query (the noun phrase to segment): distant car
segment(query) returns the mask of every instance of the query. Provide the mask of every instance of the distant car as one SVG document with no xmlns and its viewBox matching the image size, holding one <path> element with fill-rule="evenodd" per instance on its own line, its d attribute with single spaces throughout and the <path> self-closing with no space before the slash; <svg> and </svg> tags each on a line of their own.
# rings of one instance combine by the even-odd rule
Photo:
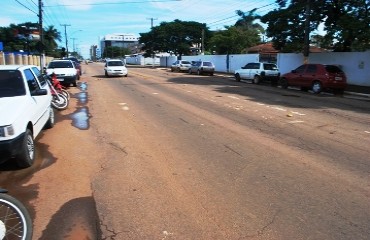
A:
<svg viewBox="0 0 370 240">
<path fill-rule="evenodd" d="M 55 73 L 57 77 L 58 81 L 60 81 L 61 84 L 65 86 L 70 86 L 71 83 L 75 88 L 77 86 L 78 72 L 73 61 L 71 60 L 66 59 L 62 59 L 60 60 L 52 60 L 48 65 L 45 70 L 46 74 L 50 76 L 51 74 Z"/>
<path fill-rule="evenodd" d="M 1 115 L 0 120 L 0 163 L 10 160 L 14 160 L 18 166 L 23 168 L 31 166 L 35 160 L 36 152 L 35 139 L 44 128 L 51 128 L 54 124 L 54 112 L 51 103 L 52 96 L 48 85 L 38 67 L 33 65 L 5 65 L 0 67 L 0 111 Z"/>
<path fill-rule="evenodd" d="M 270 81 L 272 85 L 277 85 L 279 80 L 280 74 L 278 67 L 273 63 L 252 62 L 247 64 L 243 67 L 240 69 L 235 70 L 234 74 L 236 81 L 240 81 L 242 79 L 250 80 L 255 84 L 259 84 L 263 81 Z"/>
<path fill-rule="evenodd" d="M 280 83 L 283 88 L 287 88 L 289 86 L 294 86 L 299 87 L 304 91 L 311 90 L 317 94 L 325 90 L 332 90 L 336 93 L 342 93 L 347 86 L 347 79 L 345 74 L 339 67 L 335 65 L 317 64 L 305 64 L 300 66 L 294 70 L 281 76 Z"/>
<path fill-rule="evenodd" d="M 192 64 L 188 61 L 184 60 L 178 60 L 174 62 L 171 66 L 171 70 L 172 72 L 175 71 L 179 71 L 177 72 L 184 71 L 188 71 L 191 65 Z"/>
<path fill-rule="evenodd" d="M 105 65 L 104 69 L 106 78 L 107 77 L 114 76 L 123 76 L 127 77 L 128 75 L 128 71 L 123 61 L 119 59 L 107 59 Z"/>
<path fill-rule="evenodd" d="M 82 76 L 82 72 L 81 61 L 80 62 L 77 58 L 73 57 L 69 57 L 64 59 L 72 60 L 74 63 L 78 73 L 78 79 L 79 81 L 81 74 Z"/>
<path fill-rule="evenodd" d="M 199 75 L 204 74 L 208 74 L 212 76 L 213 75 L 215 70 L 215 66 L 212 62 L 208 61 L 196 61 L 198 62 L 194 62 L 189 69 L 189 74 L 195 73 Z"/>
</svg>

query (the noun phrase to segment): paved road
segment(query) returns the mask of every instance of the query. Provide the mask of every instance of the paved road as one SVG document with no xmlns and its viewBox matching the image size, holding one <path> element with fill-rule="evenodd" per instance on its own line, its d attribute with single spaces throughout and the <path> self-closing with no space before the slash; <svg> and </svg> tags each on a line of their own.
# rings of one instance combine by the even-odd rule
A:
<svg viewBox="0 0 370 240">
<path fill-rule="evenodd" d="M 129 78 L 104 78 L 101 64 L 94 63 L 84 67 L 86 72 L 81 81 L 81 89 L 71 89 L 73 96 L 70 108 L 58 114 L 58 122 L 54 129 L 46 131 L 39 140 L 38 162 L 32 168 L 24 170 L 5 169 L 0 175 L 0 180 L 33 209 L 36 239 L 367 239 L 370 234 L 370 162 L 369 158 L 370 126 L 370 107 L 367 100 L 341 98 L 323 94 L 318 96 L 302 92 L 236 82 L 230 78 L 202 76 L 174 73 L 164 69 L 129 68 Z M 11 179 L 16 179 L 16 187 Z"/>
</svg>

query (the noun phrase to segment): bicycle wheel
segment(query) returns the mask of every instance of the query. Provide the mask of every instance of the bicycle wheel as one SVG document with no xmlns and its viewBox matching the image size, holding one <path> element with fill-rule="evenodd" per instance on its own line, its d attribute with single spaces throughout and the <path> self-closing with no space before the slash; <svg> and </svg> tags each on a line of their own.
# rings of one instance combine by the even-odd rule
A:
<svg viewBox="0 0 370 240">
<path fill-rule="evenodd" d="M 70 94 L 67 90 L 63 89 L 62 88 L 61 92 L 67 99 L 68 101 L 70 98 Z"/>
<path fill-rule="evenodd" d="M 23 204 L 19 201 L 13 197 L 9 195 L 0 193 L 0 239 L 28 240 L 32 240 L 32 234 L 33 230 L 32 221 L 29 213 Z"/>
</svg>

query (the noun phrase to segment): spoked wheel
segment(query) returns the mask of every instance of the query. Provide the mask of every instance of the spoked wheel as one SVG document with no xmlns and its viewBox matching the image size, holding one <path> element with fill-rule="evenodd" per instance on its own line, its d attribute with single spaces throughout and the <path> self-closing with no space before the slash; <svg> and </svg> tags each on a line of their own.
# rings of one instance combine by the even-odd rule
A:
<svg viewBox="0 0 370 240">
<path fill-rule="evenodd" d="M 70 98 L 70 94 L 67 90 L 63 89 L 62 88 L 61 92 L 69 101 Z"/>
<path fill-rule="evenodd" d="M 33 230 L 32 225 L 32 221 L 29 213 L 22 203 L 13 197 L 6 194 L 0 193 L 0 239 L 28 240 L 32 239 L 32 234 Z"/>
<path fill-rule="evenodd" d="M 55 109 L 59 110 L 63 110 L 67 108 L 69 103 L 69 101 L 63 94 L 59 94 L 59 92 L 57 95 L 53 95 L 53 100 L 52 98 L 51 104 Z"/>
</svg>

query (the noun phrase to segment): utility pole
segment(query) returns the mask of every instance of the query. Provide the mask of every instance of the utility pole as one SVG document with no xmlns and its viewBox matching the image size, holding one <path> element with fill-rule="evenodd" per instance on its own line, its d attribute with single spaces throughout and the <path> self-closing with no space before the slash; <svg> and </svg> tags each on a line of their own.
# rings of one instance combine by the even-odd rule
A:
<svg viewBox="0 0 370 240">
<path fill-rule="evenodd" d="M 151 28 L 153 28 L 154 19 L 155 20 L 157 20 L 157 18 L 148 18 L 146 19 L 151 20 Z"/>
<path fill-rule="evenodd" d="M 43 18 L 42 11 L 43 5 L 42 0 L 40 0 L 38 1 L 39 13 L 38 15 L 39 19 L 39 25 L 40 43 L 41 48 L 40 53 L 40 68 L 42 72 L 44 65 L 44 58 L 43 60 L 44 52 L 44 42 L 43 25 Z"/>
<path fill-rule="evenodd" d="M 155 54 L 153 49 L 153 45 L 154 43 L 152 38 L 152 47 L 151 47 L 153 62 L 152 66 L 154 69 L 155 63 Z M 146 18 L 150 20 L 151 20 L 151 31 L 153 28 L 153 24 L 154 20 L 157 20 L 157 18 L 153 19 L 155 18 Z"/>
<path fill-rule="evenodd" d="M 310 4 L 310 0 L 307 0 L 306 5 L 306 11 L 305 15 L 306 15 L 305 23 L 305 27 L 304 44 L 303 54 L 304 56 L 304 64 L 307 64 L 308 62 L 309 53 L 310 47 L 310 13 L 311 9 Z"/>
<path fill-rule="evenodd" d="M 204 55 L 204 50 L 205 52 L 204 45 L 205 31 L 206 30 L 202 29 L 202 35 L 201 50 L 201 55 Z"/>
<path fill-rule="evenodd" d="M 61 26 L 64 26 L 65 33 L 66 45 L 66 57 L 68 57 L 68 40 L 66 28 L 68 26 L 72 26 L 69 24 L 61 24 Z"/>
</svg>

